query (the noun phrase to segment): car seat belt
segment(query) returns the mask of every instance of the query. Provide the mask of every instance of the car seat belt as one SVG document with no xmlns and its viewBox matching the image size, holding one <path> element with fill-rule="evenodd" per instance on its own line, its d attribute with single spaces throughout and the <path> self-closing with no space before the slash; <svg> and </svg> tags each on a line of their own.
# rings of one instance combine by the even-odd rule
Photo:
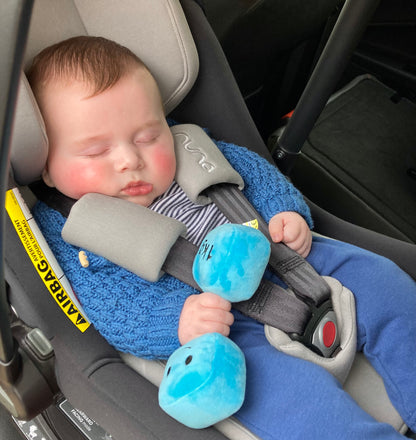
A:
<svg viewBox="0 0 416 440">
<path fill-rule="evenodd" d="M 192 286 L 197 287 L 191 275 L 193 259 L 197 252 L 197 247 L 182 237 L 185 227 L 182 223 L 141 206 L 127 201 L 98 194 L 87 194 L 74 204 L 62 232 L 64 240 L 74 245 L 100 255 L 150 281 L 157 281 L 165 271 Z M 329 321 L 336 327 L 336 318 L 329 298 L 323 302 L 316 301 L 317 307 L 309 300 L 309 304 L 279 286 L 264 280 L 252 299 L 236 304 L 235 308 L 261 322 L 283 331 L 312 350 L 328 358 L 336 354 L 339 344 L 337 327 L 330 344 L 325 343 L 325 327 Z M 301 271 L 302 265 L 297 263 L 292 266 L 283 263 L 292 270 Z"/>
<path fill-rule="evenodd" d="M 332 324 L 337 328 L 337 319 L 332 307 L 330 287 L 327 283 L 304 258 L 283 244 L 279 243 L 273 243 L 270 239 L 267 224 L 236 186 L 227 184 L 221 184 L 208 188 L 205 192 L 232 223 L 240 223 L 255 222 L 261 232 L 270 240 L 271 244 L 271 256 L 269 264 L 276 273 L 291 289 L 295 295 L 291 295 L 287 290 L 267 280 L 263 279 L 253 297 L 248 300 L 233 304 L 234 308 L 264 324 L 277 328 L 288 334 L 293 339 L 302 343 L 309 348 L 323 356 L 330 357 L 336 353 L 339 347 L 339 340 L 334 340 L 327 346 L 315 336 L 322 322 L 330 315 Z M 163 270 L 173 276 L 200 290 L 192 276 L 192 264 L 198 248 L 180 236 L 169 252 L 163 265 Z"/>
<path fill-rule="evenodd" d="M 325 281 L 305 259 L 282 243 L 275 243 L 271 241 L 267 224 L 245 197 L 241 191 L 233 185 L 227 185 L 221 184 L 214 187 L 208 188 L 205 192 L 210 198 L 225 215 L 231 223 L 240 223 L 242 224 L 254 222 L 259 230 L 268 238 L 271 243 L 271 255 L 270 264 L 280 278 L 300 297 L 308 303 L 319 306 L 330 297 L 330 291 L 329 287 Z"/>
<path fill-rule="evenodd" d="M 280 329 L 286 333 L 291 334 L 296 333 L 303 334 L 306 326 L 311 316 L 309 308 L 302 300 L 291 295 L 283 288 L 265 279 L 263 279 L 253 297 L 248 300 L 236 303 L 233 303 L 233 307 L 248 316 L 264 324 L 267 324 Z M 162 270 L 189 285 L 200 291 L 201 289 L 192 276 L 192 267 L 194 259 L 198 251 L 198 247 L 182 237 L 178 237 L 168 254 L 165 261 L 162 266 Z"/>
<path fill-rule="evenodd" d="M 316 337 L 316 333 L 329 331 L 324 329 L 325 324 L 330 316 L 330 321 L 334 327 L 333 332 L 338 333 L 337 319 L 333 310 L 330 287 L 327 283 L 303 257 L 282 243 L 273 243 L 270 237 L 267 224 L 248 201 L 240 190 L 234 185 L 219 184 L 206 190 L 207 194 L 210 198 L 232 223 L 255 223 L 258 228 L 269 240 L 271 244 L 271 255 L 269 264 L 282 281 L 286 283 L 296 296 L 303 300 L 309 306 L 311 315 L 307 326 L 300 332 L 288 333 L 291 338 L 302 343 L 325 357 L 331 357 L 336 353 L 339 347 L 339 341 L 334 340 L 329 344 Z M 244 309 L 239 310 L 248 315 L 251 308 L 249 299 Z M 279 326 L 273 326 L 281 329 Z"/>
</svg>

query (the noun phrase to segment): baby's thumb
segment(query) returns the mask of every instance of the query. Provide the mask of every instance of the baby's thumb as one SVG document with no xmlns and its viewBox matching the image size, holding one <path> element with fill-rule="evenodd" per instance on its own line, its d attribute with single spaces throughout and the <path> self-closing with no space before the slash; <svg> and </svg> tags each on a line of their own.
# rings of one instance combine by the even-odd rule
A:
<svg viewBox="0 0 416 440">
<path fill-rule="evenodd" d="M 278 216 L 274 216 L 270 221 L 269 226 L 269 231 L 271 238 L 273 242 L 281 242 L 283 239 L 283 219 Z"/>
</svg>

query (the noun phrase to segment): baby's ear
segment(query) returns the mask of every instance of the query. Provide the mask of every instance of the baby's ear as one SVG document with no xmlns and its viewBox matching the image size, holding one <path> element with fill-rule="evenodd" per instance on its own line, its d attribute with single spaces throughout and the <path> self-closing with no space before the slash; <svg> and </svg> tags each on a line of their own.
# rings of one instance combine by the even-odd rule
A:
<svg viewBox="0 0 416 440">
<path fill-rule="evenodd" d="M 46 166 L 43 171 L 42 174 L 42 178 L 46 185 L 53 188 L 55 185 L 49 174 L 47 166 Z"/>
</svg>

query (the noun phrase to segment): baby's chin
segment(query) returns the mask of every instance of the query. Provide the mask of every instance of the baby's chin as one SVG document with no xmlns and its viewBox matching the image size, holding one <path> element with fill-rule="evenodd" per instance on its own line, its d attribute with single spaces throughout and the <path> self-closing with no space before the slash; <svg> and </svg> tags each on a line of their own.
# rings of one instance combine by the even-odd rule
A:
<svg viewBox="0 0 416 440">
<path fill-rule="evenodd" d="M 125 196 L 121 197 L 117 197 L 134 204 L 145 207 L 149 207 L 157 197 L 152 197 L 134 196 Z"/>
</svg>

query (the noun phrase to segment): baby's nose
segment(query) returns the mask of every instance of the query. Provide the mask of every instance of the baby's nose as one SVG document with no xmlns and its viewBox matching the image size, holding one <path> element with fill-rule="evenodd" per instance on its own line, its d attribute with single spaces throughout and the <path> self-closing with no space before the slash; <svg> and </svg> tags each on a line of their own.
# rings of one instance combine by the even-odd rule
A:
<svg viewBox="0 0 416 440">
<path fill-rule="evenodd" d="M 137 147 L 134 145 L 124 145 L 120 147 L 118 153 L 117 168 L 118 166 L 119 171 L 131 170 L 140 169 L 144 167 L 144 162 L 139 152 Z"/>
</svg>

